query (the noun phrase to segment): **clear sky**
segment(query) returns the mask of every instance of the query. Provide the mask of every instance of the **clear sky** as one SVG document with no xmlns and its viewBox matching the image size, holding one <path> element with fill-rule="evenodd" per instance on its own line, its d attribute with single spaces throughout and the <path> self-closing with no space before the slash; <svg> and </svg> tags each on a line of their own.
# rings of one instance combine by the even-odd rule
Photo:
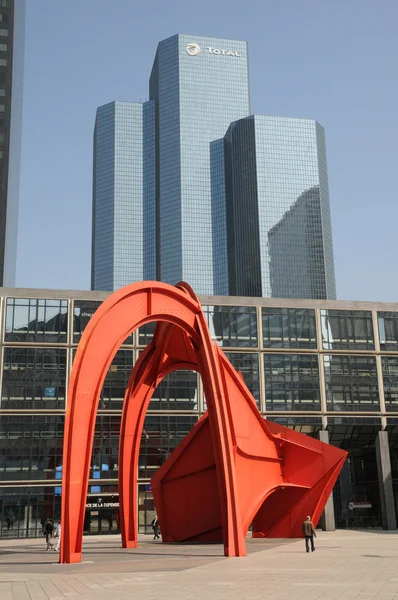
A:
<svg viewBox="0 0 398 600">
<path fill-rule="evenodd" d="M 92 154 L 92 137 L 96 107 L 112 100 L 148 100 L 148 80 L 158 41 L 179 32 L 249 41 L 252 112 L 258 114 L 314 118 L 326 128 L 327 149 L 338 299 L 398 301 L 398 143 L 398 2 L 394 0 L 219 0 L 149 0 L 27 0 L 25 83 L 17 286 L 80 289 L 90 289 Z"/>
</svg>

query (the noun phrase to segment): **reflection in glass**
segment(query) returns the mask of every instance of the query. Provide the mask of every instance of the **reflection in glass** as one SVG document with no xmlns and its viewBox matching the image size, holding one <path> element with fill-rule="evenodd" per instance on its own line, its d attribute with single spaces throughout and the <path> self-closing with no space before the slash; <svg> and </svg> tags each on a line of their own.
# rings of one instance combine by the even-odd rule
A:
<svg viewBox="0 0 398 600">
<path fill-rule="evenodd" d="M 343 411 L 380 411 L 377 374 L 375 357 L 340 355 L 324 355 L 324 364 L 327 402 L 328 410 Z"/>
<path fill-rule="evenodd" d="M 258 347 L 257 320 L 256 307 L 232 306 L 204 306 L 202 307 L 207 319 L 211 335 L 222 347 Z"/>
<path fill-rule="evenodd" d="M 3 415 L 0 420 L 0 480 L 15 480 L 34 479 L 39 480 L 56 479 L 56 468 L 62 465 L 63 440 L 63 432 L 64 416 L 37 415 L 33 416 L 28 415 L 14 416 Z"/>
<path fill-rule="evenodd" d="M 271 354 L 265 353 L 263 357 L 264 361 L 264 368 L 266 392 L 266 409 L 274 411 L 295 410 L 320 410 L 320 388 L 318 362 L 318 356 L 309 354 L 304 355 Z"/>
<path fill-rule="evenodd" d="M 73 342 L 78 343 L 80 339 L 82 334 L 91 318 L 97 309 L 102 303 L 101 301 L 75 300 L 73 307 Z"/>
<path fill-rule="evenodd" d="M 379 330 L 380 346 L 381 350 L 394 351 L 398 351 L 398 312 L 378 312 L 378 320 Z"/>
<path fill-rule="evenodd" d="M 315 314 L 315 310 L 308 309 L 286 308 L 262 308 L 263 338 L 263 348 L 317 348 Z"/>
<path fill-rule="evenodd" d="M 225 136 L 225 172 L 229 291 L 229 295 L 295 298 L 325 298 L 334 299 L 336 294 L 324 129 L 313 120 L 253 115 L 231 123 Z"/>
<path fill-rule="evenodd" d="M 149 406 L 149 410 L 198 410 L 198 376 L 196 372 L 185 370 L 180 371 L 175 371 L 166 376 L 160 383 L 155 390 Z"/>
<path fill-rule="evenodd" d="M 382 356 L 381 359 L 382 363 L 382 367 L 384 387 L 385 403 L 387 411 L 398 411 L 398 356 Z"/>
<path fill-rule="evenodd" d="M 7 298 L 5 341 L 16 342 L 32 342 L 67 343 L 68 309 L 68 300 Z"/>
<path fill-rule="evenodd" d="M 156 327 L 157 322 L 151 322 L 144 325 L 138 329 L 138 344 L 144 346 L 148 345 L 151 341 Z"/>
<path fill-rule="evenodd" d="M 375 347 L 374 340 L 372 315 L 371 311 L 331 310 L 321 310 L 321 323 L 323 343 L 323 348 L 331 350 L 374 350 Z"/>
<path fill-rule="evenodd" d="M 190 431 L 197 421 L 197 416 L 155 416 L 151 415 L 146 417 L 141 442 L 139 464 L 139 477 L 150 478 L 165 461 L 172 452 Z"/>
<path fill-rule="evenodd" d="M 4 360 L 1 403 L 1 408 L 28 409 L 36 408 L 43 409 L 60 409 L 65 407 L 66 368 L 67 350 L 59 348 L 8 347 L 4 348 Z"/>
</svg>

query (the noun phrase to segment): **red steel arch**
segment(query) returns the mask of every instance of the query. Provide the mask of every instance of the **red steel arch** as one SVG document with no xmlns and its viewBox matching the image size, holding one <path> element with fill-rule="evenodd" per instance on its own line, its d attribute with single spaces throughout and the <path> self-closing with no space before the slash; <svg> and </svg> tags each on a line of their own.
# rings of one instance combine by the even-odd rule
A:
<svg viewBox="0 0 398 600">
<path fill-rule="evenodd" d="M 241 556 L 245 554 L 245 545 L 240 520 L 232 447 L 232 436 L 226 400 L 223 394 L 218 363 L 213 352 L 213 345 L 200 303 L 187 285 L 175 286 L 157 282 L 144 282 L 127 286 L 111 295 L 99 308 L 93 316 L 84 332 L 75 357 L 70 380 L 66 413 L 63 456 L 62 505 L 61 519 L 63 528 L 61 542 L 60 563 L 80 562 L 81 558 L 84 516 L 95 424 L 100 394 L 106 374 L 117 351 L 123 342 L 133 330 L 151 321 L 170 323 L 184 331 L 186 340 L 190 342 L 191 350 L 196 356 L 203 382 L 209 409 L 209 418 L 215 450 L 219 483 L 222 497 L 222 509 L 225 553 L 229 556 Z M 152 375 L 141 373 L 137 364 L 134 377 L 139 379 L 138 389 L 144 390 L 149 378 L 155 374 L 157 367 L 152 367 Z M 126 523 L 125 512 L 131 522 L 129 507 L 123 502 L 126 486 L 122 485 L 121 516 L 122 527 Z M 134 545 L 134 535 L 127 535 L 124 529 L 123 540 Z M 131 467 L 128 463 L 122 467 L 123 474 Z M 144 413 L 141 412 L 141 430 Z"/>
<path fill-rule="evenodd" d="M 177 369 L 192 369 L 201 374 L 208 407 L 208 411 L 180 444 L 152 479 L 153 492 L 164 541 L 223 541 L 225 556 L 244 556 L 247 529 L 253 520 L 253 536 L 290 537 L 300 535 L 301 522 L 309 513 L 317 523 L 345 459 L 345 452 L 264 420 L 259 413 L 253 397 L 218 345 L 213 343 L 199 301 L 189 286 L 183 283 L 175 287 L 157 282 L 144 282 L 125 287 L 109 297 L 94 314 L 83 335 L 75 357 L 70 381 L 65 429 L 62 492 L 62 528 L 60 563 L 81 561 L 83 526 L 95 423 L 99 398 L 104 380 L 113 358 L 122 343 L 133 330 L 150 321 L 158 322 L 153 338 L 134 366 L 126 391 L 122 417 L 119 453 L 119 481 L 120 519 L 123 547 L 136 547 L 138 542 L 136 491 L 140 442 L 146 411 L 154 390 L 164 376 Z"/>
</svg>

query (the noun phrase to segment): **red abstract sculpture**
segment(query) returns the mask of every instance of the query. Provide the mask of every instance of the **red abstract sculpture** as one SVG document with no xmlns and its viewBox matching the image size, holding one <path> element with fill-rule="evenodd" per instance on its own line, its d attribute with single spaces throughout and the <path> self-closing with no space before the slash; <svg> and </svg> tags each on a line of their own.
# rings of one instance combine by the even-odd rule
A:
<svg viewBox="0 0 398 600">
<path fill-rule="evenodd" d="M 136 547 L 138 543 L 136 494 L 139 450 L 145 414 L 155 388 L 168 373 L 182 369 L 197 370 L 202 378 L 208 411 L 185 438 L 153 478 L 153 491 L 164 541 L 223 541 L 225 556 L 245 556 L 245 535 L 253 520 L 253 536 L 293 537 L 301 534 L 300 525 L 308 513 L 317 523 L 345 459 L 345 452 L 263 420 L 248 389 L 217 344 L 213 343 L 199 301 L 187 284 L 181 283 L 175 287 L 157 282 L 144 282 L 128 286 L 111 295 L 97 310 L 84 332 L 75 357 L 69 386 L 63 453 L 61 563 L 79 562 L 81 558 L 83 528 L 95 423 L 101 389 L 107 372 L 118 349 L 133 330 L 151 321 L 158 322 L 153 338 L 133 368 L 126 391 L 122 417 L 119 454 L 119 481 L 120 523 L 123 547 Z"/>
</svg>

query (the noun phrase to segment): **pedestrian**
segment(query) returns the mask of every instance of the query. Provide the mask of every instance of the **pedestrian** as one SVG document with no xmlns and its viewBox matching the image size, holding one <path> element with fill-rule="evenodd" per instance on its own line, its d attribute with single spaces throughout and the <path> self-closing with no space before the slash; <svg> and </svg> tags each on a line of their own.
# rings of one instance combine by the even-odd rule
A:
<svg viewBox="0 0 398 600">
<path fill-rule="evenodd" d="M 159 533 L 160 531 L 159 523 L 157 515 L 155 515 L 155 517 L 152 521 L 151 525 L 153 529 L 154 535 L 154 536 L 153 540 L 160 539 Z"/>
<path fill-rule="evenodd" d="M 54 551 L 59 552 L 60 548 L 61 532 L 61 520 L 59 520 L 59 522 L 55 529 L 55 537 L 57 537 L 57 543 L 55 549 L 54 547 Z"/>
<path fill-rule="evenodd" d="M 306 519 L 302 525 L 302 529 L 305 539 L 306 552 L 308 553 L 310 551 L 309 547 L 309 543 L 311 543 L 311 551 L 314 552 L 315 550 L 314 541 L 314 537 L 316 537 L 315 527 L 314 526 L 311 520 L 311 516 L 307 516 Z"/>
<path fill-rule="evenodd" d="M 53 536 L 54 531 L 54 527 L 51 518 L 48 518 L 45 525 L 45 535 L 47 547 L 46 546 L 46 551 L 49 551 L 53 546 L 51 540 Z"/>
</svg>

